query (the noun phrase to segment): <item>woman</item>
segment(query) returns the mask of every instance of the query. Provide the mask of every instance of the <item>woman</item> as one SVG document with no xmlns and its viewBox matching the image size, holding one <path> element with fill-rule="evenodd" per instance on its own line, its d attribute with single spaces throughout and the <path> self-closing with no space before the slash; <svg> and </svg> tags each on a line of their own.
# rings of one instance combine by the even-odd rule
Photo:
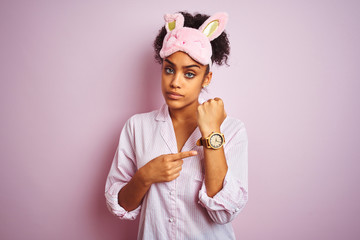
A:
<svg viewBox="0 0 360 240">
<path fill-rule="evenodd" d="M 120 135 L 119 144 L 106 182 L 105 193 L 107 205 L 110 211 L 121 219 L 134 219 L 140 214 L 139 239 L 236 239 L 230 223 L 244 207 L 248 198 L 247 153 L 248 143 L 246 130 L 243 122 L 226 115 L 223 101 L 218 97 L 199 104 L 199 94 L 212 80 L 211 66 L 213 62 L 222 65 L 227 59 L 229 52 L 229 43 L 224 29 L 228 18 L 227 13 L 218 13 L 210 16 L 198 14 L 194 16 L 184 12 L 165 16 L 165 26 L 160 31 L 154 43 L 156 58 L 162 65 L 162 75 L 161 88 L 166 103 L 158 110 L 132 116 L 125 124 Z"/>
</svg>

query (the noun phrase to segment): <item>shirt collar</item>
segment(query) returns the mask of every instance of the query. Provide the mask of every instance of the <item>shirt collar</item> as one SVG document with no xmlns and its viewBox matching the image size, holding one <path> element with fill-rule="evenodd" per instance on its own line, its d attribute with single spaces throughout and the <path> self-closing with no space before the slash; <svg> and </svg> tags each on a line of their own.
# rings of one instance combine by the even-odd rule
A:
<svg viewBox="0 0 360 240">
<path fill-rule="evenodd" d="M 160 109 L 159 108 L 158 114 L 157 114 L 155 119 L 158 121 L 162 121 L 164 122 L 169 118 L 170 118 L 168 107 L 166 103 L 164 103 Z"/>
</svg>

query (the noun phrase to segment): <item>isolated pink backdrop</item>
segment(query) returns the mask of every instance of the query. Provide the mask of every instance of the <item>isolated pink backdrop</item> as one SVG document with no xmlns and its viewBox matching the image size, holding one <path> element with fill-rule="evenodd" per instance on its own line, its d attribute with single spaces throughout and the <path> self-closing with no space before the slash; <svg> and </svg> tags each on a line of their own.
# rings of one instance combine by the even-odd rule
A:
<svg viewBox="0 0 360 240">
<path fill-rule="evenodd" d="M 1 101 L 0 184 L 0 239 L 110 239 L 135 239 L 137 232 L 137 222 L 120 221 L 109 213 L 105 205 L 104 192 L 105 180 L 116 149 L 119 135 L 125 120 L 133 114 L 157 109 L 163 102 L 160 90 L 160 66 L 153 61 L 152 42 L 163 22 L 163 14 L 179 10 L 198 11 L 210 14 L 220 11 L 228 11 L 230 18 L 227 30 L 231 43 L 230 67 L 214 68 L 213 83 L 209 86 L 210 96 L 223 97 L 228 114 L 241 119 L 247 128 L 249 139 L 249 203 L 233 223 L 237 239 L 360 239 L 359 144 L 360 75 L 359 70 L 360 54 L 359 1 L 234 1 L 146 1 L 129 3 L 124 1 L 0 1 L 0 97 Z"/>
</svg>

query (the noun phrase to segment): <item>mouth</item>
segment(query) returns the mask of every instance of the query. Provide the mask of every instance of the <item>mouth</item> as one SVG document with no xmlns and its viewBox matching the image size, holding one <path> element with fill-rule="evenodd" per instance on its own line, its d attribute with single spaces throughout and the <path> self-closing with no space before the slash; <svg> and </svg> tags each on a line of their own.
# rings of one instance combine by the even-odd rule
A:
<svg viewBox="0 0 360 240">
<path fill-rule="evenodd" d="M 166 92 L 166 96 L 170 99 L 175 100 L 177 100 L 183 97 L 184 96 L 178 93 L 169 91 L 170 92 Z"/>
</svg>

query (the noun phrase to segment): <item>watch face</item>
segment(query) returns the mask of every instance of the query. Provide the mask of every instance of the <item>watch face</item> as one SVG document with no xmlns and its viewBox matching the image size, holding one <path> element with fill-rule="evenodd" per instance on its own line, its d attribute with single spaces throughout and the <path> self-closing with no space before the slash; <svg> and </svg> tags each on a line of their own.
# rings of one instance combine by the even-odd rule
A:
<svg viewBox="0 0 360 240">
<path fill-rule="evenodd" d="M 219 148 L 221 147 L 223 143 L 223 139 L 221 135 L 216 133 L 212 135 L 209 140 L 210 140 L 209 142 L 212 147 L 215 148 Z"/>
</svg>

